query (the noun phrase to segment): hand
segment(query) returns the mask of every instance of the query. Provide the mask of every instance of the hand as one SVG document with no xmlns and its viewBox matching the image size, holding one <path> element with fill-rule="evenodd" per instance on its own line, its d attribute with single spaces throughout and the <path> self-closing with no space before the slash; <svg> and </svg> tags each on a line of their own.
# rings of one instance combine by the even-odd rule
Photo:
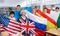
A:
<svg viewBox="0 0 60 36">
<path fill-rule="evenodd" d="M 0 33 L 2 34 L 0 35 L 5 36 L 9 36 L 8 32 L 6 31 Z"/>
</svg>

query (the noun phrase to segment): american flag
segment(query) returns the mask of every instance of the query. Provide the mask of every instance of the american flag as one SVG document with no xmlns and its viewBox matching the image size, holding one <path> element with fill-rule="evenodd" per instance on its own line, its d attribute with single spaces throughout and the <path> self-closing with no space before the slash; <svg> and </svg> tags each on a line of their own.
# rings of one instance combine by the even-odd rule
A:
<svg viewBox="0 0 60 36">
<path fill-rule="evenodd" d="M 21 32 L 22 28 L 20 31 L 20 25 L 21 23 L 11 20 L 6 17 L 2 15 L 0 15 L 0 22 L 4 25 L 4 28 L 9 34 L 14 35 L 12 34 L 16 34 L 20 32 Z M 3 27 L 1 24 L 0 27 L 2 27 Z M 0 29 L 0 30 L 3 29 L 3 28 Z"/>
<path fill-rule="evenodd" d="M 21 32 L 22 29 L 20 29 L 20 25 L 22 24 L 15 21 L 11 20 L 10 21 L 7 27 L 4 28 L 8 31 L 9 34 L 14 35 L 12 34 L 17 34 L 17 33 Z"/>
</svg>

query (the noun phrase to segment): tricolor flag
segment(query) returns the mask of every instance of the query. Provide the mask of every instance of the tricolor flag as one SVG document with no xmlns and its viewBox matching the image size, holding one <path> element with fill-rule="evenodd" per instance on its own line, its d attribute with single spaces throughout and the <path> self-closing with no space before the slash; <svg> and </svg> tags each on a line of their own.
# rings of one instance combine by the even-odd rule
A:
<svg viewBox="0 0 60 36">
<path fill-rule="evenodd" d="M 56 21 L 47 14 L 42 12 L 43 11 L 37 10 L 36 11 L 36 15 L 40 16 L 40 17 L 48 19 L 47 20 L 47 30 L 52 29 L 56 29 L 57 27 Z"/>
<path fill-rule="evenodd" d="M 56 12 L 57 11 L 50 11 L 52 12 L 48 15 L 53 19 L 54 19 L 57 24 L 58 28 L 60 28 L 60 11 Z"/>
<path fill-rule="evenodd" d="M 35 32 L 39 33 L 38 34 L 37 36 L 44 36 L 46 29 L 46 24 L 47 20 L 44 18 L 39 17 L 33 14 L 26 10 L 25 9 L 26 15 L 26 17 L 30 19 L 29 20 L 30 22 L 34 22 L 35 24 Z"/>
<path fill-rule="evenodd" d="M 50 14 L 47 14 L 54 20 L 56 21 L 54 22 L 57 22 L 60 12 L 59 10 L 59 12 L 53 11 L 52 10 Z"/>
</svg>

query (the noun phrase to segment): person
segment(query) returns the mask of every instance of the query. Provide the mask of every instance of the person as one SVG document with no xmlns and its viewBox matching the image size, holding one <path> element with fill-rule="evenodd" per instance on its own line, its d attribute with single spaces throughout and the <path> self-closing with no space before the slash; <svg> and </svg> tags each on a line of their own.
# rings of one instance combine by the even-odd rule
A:
<svg viewBox="0 0 60 36">
<path fill-rule="evenodd" d="M 18 21 L 20 17 L 20 11 L 21 13 L 20 7 L 22 6 L 18 5 L 17 5 L 15 13 L 14 11 L 14 16 L 16 20 L 17 21 Z"/>
<path fill-rule="evenodd" d="M 36 15 L 36 10 L 37 9 L 33 8 L 32 14 Z"/>
<path fill-rule="evenodd" d="M 50 5 L 50 8 L 48 8 L 47 13 L 49 13 L 50 15 L 51 11 L 55 11 L 55 6 L 54 5 Z"/>
<path fill-rule="evenodd" d="M 47 8 L 44 8 L 43 11 L 45 13 L 47 13 Z"/>
<path fill-rule="evenodd" d="M 35 6 L 32 11 L 32 14 L 36 15 L 37 16 L 38 16 L 37 11 L 38 10 L 40 9 L 36 6 Z"/>
<path fill-rule="evenodd" d="M 54 11 L 55 10 L 55 6 L 53 5 L 51 5 L 50 8 L 50 10 Z"/>
<path fill-rule="evenodd" d="M 59 7 L 56 7 L 55 10 L 58 14 L 59 12 Z"/>
<path fill-rule="evenodd" d="M 19 20 L 20 23 L 24 23 L 25 25 L 26 21 L 30 20 L 26 17 L 26 11 L 24 10 L 21 11 L 21 16 Z M 24 31 L 23 34 L 25 36 L 30 36 L 30 34 L 26 34 Z"/>
<path fill-rule="evenodd" d="M 22 10 L 21 12 L 21 16 L 19 20 L 21 24 L 22 23 L 25 23 L 27 19 L 25 10 Z"/>
<path fill-rule="evenodd" d="M 51 11 L 50 16 L 57 22 L 58 17 L 60 13 L 59 8 L 60 7 L 56 7 L 55 10 L 56 11 Z"/>
<path fill-rule="evenodd" d="M 16 20 L 14 17 L 14 11 L 11 11 L 9 15 L 10 15 L 9 18 L 11 20 L 17 21 Z"/>
<path fill-rule="evenodd" d="M 44 5 L 43 7 L 44 8 L 42 9 L 47 8 L 47 12 L 49 15 L 51 10 Z"/>
</svg>

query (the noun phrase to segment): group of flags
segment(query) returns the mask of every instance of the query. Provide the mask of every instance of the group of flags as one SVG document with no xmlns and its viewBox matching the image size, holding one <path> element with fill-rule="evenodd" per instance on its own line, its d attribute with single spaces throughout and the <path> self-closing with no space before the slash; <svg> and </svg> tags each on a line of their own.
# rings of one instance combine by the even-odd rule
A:
<svg viewBox="0 0 60 36">
<path fill-rule="evenodd" d="M 8 33 L 12 35 L 15 34 L 21 33 L 21 35 L 24 31 L 26 34 L 30 34 L 31 31 L 32 34 L 36 34 L 38 36 L 43 36 L 47 33 L 44 31 L 47 31 L 51 29 L 55 29 L 60 27 L 60 14 L 57 20 L 57 22 L 53 19 L 47 14 L 46 14 L 39 10 L 36 10 L 36 15 L 35 15 L 31 13 L 30 12 L 29 10 L 25 10 L 26 14 L 26 16 L 29 20 L 24 23 L 20 23 L 16 21 L 11 20 L 4 16 L 0 14 L 0 32 L 4 31 L 4 30 L 8 31 Z M 37 17 L 37 15 L 38 15 L 38 16 Z"/>
<path fill-rule="evenodd" d="M 13 34 L 18 34 L 18 33 L 21 33 L 22 34 L 23 32 L 26 32 L 26 34 L 30 34 L 30 31 L 33 34 L 37 35 L 37 36 L 40 36 L 41 33 L 41 36 L 45 36 L 42 33 L 44 33 L 45 34 L 45 32 L 44 31 L 46 31 L 46 19 L 43 18 L 43 19 L 35 15 L 34 15 L 31 13 L 29 11 L 25 10 L 26 12 L 29 12 L 25 14 L 29 16 L 26 16 L 27 18 L 29 18 L 29 21 L 27 21 L 25 23 L 19 23 L 19 22 L 8 19 L 8 18 L 2 15 L 0 15 L 0 20 L 3 26 L 2 26 L 3 28 L 0 28 L 0 31 L 1 31 L 1 29 L 3 29 L 4 28 L 4 30 L 6 30 L 8 33 L 13 36 Z M 39 32 L 35 31 L 38 30 Z M 34 17 L 33 19 L 32 17 Z M 44 26 L 43 28 L 42 26 Z M 1 26 L 1 24 L 0 25 Z M 36 18 L 37 17 L 37 18 Z M 37 18 L 38 18 L 38 19 Z"/>
<path fill-rule="evenodd" d="M 57 24 L 54 19 L 51 18 L 51 17 L 39 10 L 37 10 L 36 13 L 37 15 L 43 17 L 41 18 L 46 18 L 47 20 L 47 24 L 46 22 L 47 25 L 47 29 L 46 27 L 47 30 L 57 28 Z"/>
</svg>

